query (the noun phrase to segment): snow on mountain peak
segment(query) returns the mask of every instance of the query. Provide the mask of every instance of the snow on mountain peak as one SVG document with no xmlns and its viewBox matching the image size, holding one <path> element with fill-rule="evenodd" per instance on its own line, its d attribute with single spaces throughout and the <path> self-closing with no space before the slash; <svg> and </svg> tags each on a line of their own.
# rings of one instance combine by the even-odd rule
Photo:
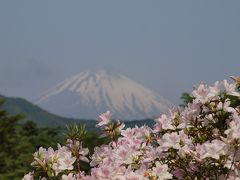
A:
<svg viewBox="0 0 240 180">
<path fill-rule="evenodd" d="M 146 88 L 140 84 L 135 82 L 123 75 L 104 70 L 94 72 L 86 71 L 65 80 L 44 93 L 35 103 L 52 112 L 64 116 L 78 118 L 96 118 L 101 113 L 107 110 L 111 111 L 114 118 L 125 119 L 138 119 L 151 118 L 165 112 L 172 105 L 170 103 L 159 95 Z"/>
</svg>

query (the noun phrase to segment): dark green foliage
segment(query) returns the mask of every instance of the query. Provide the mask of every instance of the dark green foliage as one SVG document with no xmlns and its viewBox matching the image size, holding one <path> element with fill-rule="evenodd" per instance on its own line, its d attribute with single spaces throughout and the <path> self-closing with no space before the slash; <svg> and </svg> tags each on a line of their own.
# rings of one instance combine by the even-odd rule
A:
<svg viewBox="0 0 240 180">
<path fill-rule="evenodd" d="M 179 105 L 182 107 L 186 107 L 188 103 L 192 103 L 192 102 L 194 98 L 195 97 L 192 97 L 190 93 L 185 92 L 183 93 L 182 94 L 180 98 L 182 99 L 183 103 Z M 239 98 L 235 96 L 228 95 L 227 98 L 229 98 L 231 101 L 231 107 L 236 107 L 240 105 L 240 98 Z M 237 91 L 240 92 L 240 86 L 238 83 L 237 86 Z"/>
<path fill-rule="evenodd" d="M 30 164 L 32 161 L 32 155 L 35 151 L 35 150 L 41 146 L 49 147 L 50 146 L 55 147 L 57 142 L 61 142 L 56 129 L 41 128 L 37 127 L 37 126 L 34 122 L 25 120 L 22 115 L 10 115 L 4 110 L 2 108 L 3 101 L 1 99 L 0 108 L 0 143 L 1 141 L 0 148 L 0 180 L 9 179 L 19 179 L 27 172 L 31 170 Z"/>
<path fill-rule="evenodd" d="M 221 130 L 222 129 L 226 129 L 226 119 L 229 119 L 226 117 L 229 117 L 229 113 L 224 113 L 226 114 L 221 114 L 221 119 L 219 116 L 219 121 L 217 122 L 215 126 L 219 129 Z M 187 103 L 192 103 L 193 99 L 194 101 L 194 97 L 192 97 L 189 93 L 185 92 L 183 94 L 182 92 L 181 99 L 183 100 L 183 104 L 180 104 L 180 106 L 184 108 L 185 107 L 189 104 Z M 235 96 L 229 95 L 228 95 L 224 93 L 223 95 L 227 97 L 226 98 L 230 99 L 231 104 L 232 105 L 230 106 L 235 108 L 240 106 L 240 98 Z M 240 85 L 238 85 L 237 88 L 238 92 L 240 92 Z"/>
<path fill-rule="evenodd" d="M 182 94 L 180 98 L 182 99 L 183 103 L 179 105 L 182 107 L 186 107 L 188 103 L 192 103 L 193 99 L 194 99 L 190 94 L 190 93 L 185 92 L 183 93 Z M 239 98 L 235 96 L 227 95 L 227 98 L 229 98 L 231 102 L 231 107 L 236 107 L 240 105 L 240 98 Z M 240 85 L 238 85 L 237 88 L 238 92 L 240 92 Z"/>
<path fill-rule="evenodd" d="M 85 129 L 85 125 L 79 124 L 70 124 L 68 125 L 67 126 L 67 132 L 65 136 L 66 136 L 66 139 L 76 140 L 81 142 L 86 137 L 87 133 Z"/>
<path fill-rule="evenodd" d="M 133 128 L 137 125 L 139 127 L 146 125 L 147 126 L 152 128 L 154 126 L 155 122 L 153 119 L 145 119 L 143 120 L 138 120 L 126 121 L 124 122 L 125 126 L 125 128 L 129 128 L 127 127 Z"/>
<path fill-rule="evenodd" d="M 21 179 L 25 173 L 30 172 L 32 167 L 30 165 L 33 160 L 33 153 L 40 147 L 49 148 L 47 147 L 52 147 L 56 149 L 57 143 L 64 144 L 65 139 L 63 134 L 68 129 L 62 128 L 53 128 L 39 127 L 35 122 L 25 119 L 24 116 L 19 114 L 15 115 L 10 115 L 5 111 L 3 107 L 4 101 L 0 100 L 0 161 L 0 180 L 6 180 L 10 179 L 12 180 L 17 179 Z M 83 125 L 79 124 L 78 126 L 70 125 L 68 127 L 74 130 L 75 134 L 79 133 L 79 136 L 82 137 L 83 147 L 88 147 L 92 155 L 95 146 L 99 146 L 107 142 L 106 138 L 100 138 L 98 133 L 95 131 L 90 132 L 86 132 Z M 90 168 L 88 164 L 82 162 L 81 169 L 88 172 Z M 88 126 L 95 128 L 96 121 L 92 121 Z M 68 134 L 65 138 L 69 138 L 72 134 Z"/>
<path fill-rule="evenodd" d="M 87 132 L 85 129 L 85 125 L 81 124 L 75 124 L 77 123 L 73 124 L 67 125 L 67 132 L 65 135 L 66 140 L 69 139 L 74 140 L 72 141 L 77 141 L 81 142 L 83 147 L 89 149 L 89 156 L 90 156 L 94 153 L 94 149 L 96 146 L 100 146 L 109 142 L 109 138 L 101 138 L 98 133 L 94 132 Z M 81 161 L 79 165 L 81 170 L 88 174 L 89 173 L 91 168 L 89 164 Z M 76 155 L 75 157 L 77 157 Z M 78 160 L 77 162 L 79 162 Z"/>
<path fill-rule="evenodd" d="M 235 96 L 227 95 L 227 98 L 229 98 L 231 102 L 231 107 L 237 108 L 235 107 L 240 106 L 240 98 L 239 98 Z M 237 84 L 237 90 L 240 94 L 240 84 Z"/>
<path fill-rule="evenodd" d="M 192 103 L 193 99 L 194 99 L 189 93 L 185 92 L 183 93 L 182 94 L 180 98 L 181 98 L 183 102 L 184 103 L 179 105 L 182 107 L 188 106 L 187 105 L 188 103 Z"/>
<path fill-rule="evenodd" d="M 228 97 L 231 101 L 231 106 L 235 108 L 240 105 L 240 98 L 236 97 L 237 96 L 232 96 L 228 95 Z M 240 92 L 240 91 L 239 90 L 239 92 Z"/>
</svg>

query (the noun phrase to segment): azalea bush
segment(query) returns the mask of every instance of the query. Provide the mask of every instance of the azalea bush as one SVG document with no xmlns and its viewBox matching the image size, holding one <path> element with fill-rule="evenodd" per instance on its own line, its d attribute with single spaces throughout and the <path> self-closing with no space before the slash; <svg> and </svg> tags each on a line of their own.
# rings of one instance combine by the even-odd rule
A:
<svg viewBox="0 0 240 180">
<path fill-rule="evenodd" d="M 57 149 L 50 148 L 46 149 L 42 147 L 34 154 L 34 159 L 32 163 L 33 171 L 27 174 L 23 178 L 24 180 L 37 179 L 52 179 L 73 180 L 77 179 L 92 180 L 133 180 L 194 179 L 240 179 L 240 104 L 238 103 L 240 99 L 239 84 L 235 83 L 229 83 L 225 80 L 222 82 L 216 82 L 212 87 L 202 83 L 194 89 L 190 96 L 192 100 L 184 109 L 176 108 L 170 109 L 168 114 L 164 114 L 155 120 L 155 124 L 153 128 L 146 126 L 130 128 L 124 129 L 124 124 L 119 121 L 113 121 L 109 111 L 99 116 L 97 127 L 101 128 L 104 137 L 108 137 L 108 142 L 98 147 L 94 147 L 94 152 L 90 154 L 88 149 L 83 147 L 81 142 L 84 135 L 84 129 L 78 128 L 72 129 L 68 135 L 68 139 L 64 145 L 58 145 Z M 90 171 L 85 172 L 80 166 L 85 162 L 91 167 Z"/>
</svg>

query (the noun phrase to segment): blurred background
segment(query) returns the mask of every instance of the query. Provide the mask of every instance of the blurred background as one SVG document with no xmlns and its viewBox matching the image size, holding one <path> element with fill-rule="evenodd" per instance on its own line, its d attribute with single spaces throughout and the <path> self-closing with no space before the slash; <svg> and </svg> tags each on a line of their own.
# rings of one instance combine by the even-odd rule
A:
<svg viewBox="0 0 240 180">
<path fill-rule="evenodd" d="M 240 65 L 240 30 L 239 11 L 240 1 L 204 1 L 194 2 L 189 0 L 177 1 L 120 1 L 116 2 L 110 1 L 73 1 L 69 2 L 63 1 L 40 1 L 36 2 L 25 0 L 21 1 L 0 1 L 0 20 L 1 24 L 0 33 L 0 93 L 11 96 L 18 96 L 33 100 L 48 88 L 64 79 L 87 69 L 95 70 L 109 68 L 122 73 L 134 80 L 157 92 L 175 104 L 180 102 L 180 93 L 191 90 L 192 86 L 203 81 L 210 83 L 227 78 L 231 75 L 238 75 Z"/>
</svg>

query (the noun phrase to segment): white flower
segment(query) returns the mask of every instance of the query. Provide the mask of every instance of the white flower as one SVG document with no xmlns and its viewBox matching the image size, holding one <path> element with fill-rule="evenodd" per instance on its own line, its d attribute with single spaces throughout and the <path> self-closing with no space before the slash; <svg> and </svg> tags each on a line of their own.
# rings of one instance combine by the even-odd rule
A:
<svg viewBox="0 0 240 180">
<path fill-rule="evenodd" d="M 148 178 L 144 177 L 144 172 L 131 171 L 131 169 L 127 169 L 127 170 L 124 175 L 120 175 L 122 174 L 116 176 L 113 178 L 111 179 L 118 180 L 148 180 Z"/>
<path fill-rule="evenodd" d="M 168 171 L 168 167 L 167 164 L 165 164 L 161 165 L 160 162 L 157 162 L 155 163 L 156 167 L 153 167 L 152 170 L 152 174 L 158 177 L 159 180 L 171 179 L 172 177 L 172 173 L 171 175 Z"/>
<path fill-rule="evenodd" d="M 76 180 L 76 179 L 73 173 L 69 173 L 68 175 L 62 175 L 62 180 Z"/>
<path fill-rule="evenodd" d="M 122 145 L 122 146 L 117 147 L 113 154 L 115 159 L 121 164 L 123 163 L 126 164 L 131 164 L 132 162 L 132 158 L 135 153 L 135 151 L 133 149 L 126 145 Z"/>
<path fill-rule="evenodd" d="M 181 114 L 181 118 L 183 122 L 185 122 L 186 125 L 192 124 L 192 121 L 199 115 L 200 111 L 200 103 L 198 103 L 192 102 L 194 103 L 189 103 L 187 107 L 185 109 Z"/>
<path fill-rule="evenodd" d="M 72 170 L 73 168 L 73 164 L 76 160 L 76 158 L 74 157 L 67 157 L 67 156 L 63 158 L 59 158 L 58 161 L 59 165 L 58 169 L 63 170 Z"/>
<path fill-rule="evenodd" d="M 233 112 L 236 110 L 234 108 L 230 107 L 231 102 L 230 99 L 226 99 L 224 103 L 220 102 L 217 104 L 217 110 L 223 110 L 227 112 Z"/>
<path fill-rule="evenodd" d="M 91 158 L 92 160 L 90 164 L 92 166 L 96 166 L 100 164 L 100 163 L 104 161 L 103 160 L 107 161 L 105 160 L 108 159 L 112 157 L 112 148 L 106 145 L 103 145 L 99 147 L 95 147 L 94 149 L 94 153 Z"/>
<path fill-rule="evenodd" d="M 215 97 L 219 95 L 221 91 L 221 83 L 218 81 L 216 81 L 214 85 L 215 86 L 210 86 L 209 89 L 208 97 L 211 98 Z"/>
<path fill-rule="evenodd" d="M 164 134 L 160 140 L 159 141 L 160 147 L 165 151 L 169 149 L 170 148 L 179 149 L 180 147 L 180 135 L 179 135 L 175 132 L 171 133 L 168 133 Z"/>
<path fill-rule="evenodd" d="M 228 176 L 228 180 L 240 180 L 240 172 L 239 168 L 233 168 L 235 169 L 231 172 L 230 173 L 229 178 Z"/>
<path fill-rule="evenodd" d="M 231 140 L 240 139 L 240 117 L 236 111 L 234 112 L 233 112 L 232 116 L 233 120 L 231 121 L 230 121 L 229 125 L 231 127 L 224 132 L 228 137 L 228 140 L 231 141 Z"/>
<path fill-rule="evenodd" d="M 56 150 L 57 154 L 57 160 L 55 161 L 53 165 L 53 169 L 55 170 L 56 174 L 57 174 L 65 170 L 73 170 L 73 165 L 76 160 L 76 157 L 73 157 L 71 151 L 68 150 L 70 149 L 65 146 L 62 146 L 61 148 L 60 144 L 57 151 Z"/>
<path fill-rule="evenodd" d="M 89 162 L 88 158 L 84 156 L 86 156 L 89 152 L 89 149 L 88 148 L 84 148 L 82 147 L 82 143 L 81 143 L 78 141 L 73 141 L 69 139 L 67 141 L 67 147 L 71 149 L 70 150 L 74 152 L 77 151 L 77 152 L 80 156 L 80 160 L 85 162 Z"/>
<path fill-rule="evenodd" d="M 100 127 L 101 127 L 108 124 L 111 120 L 111 115 L 110 111 L 108 111 L 100 115 L 98 119 L 99 123 L 95 126 Z"/>
<path fill-rule="evenodd" d="M 195 100 L 194 101 L 203 103 L 203 104 L 207 102 L 208 100 L 208 96 L 207 96 L 209 92 L 209 89 L 207 85 L 203 83 L 202 83 L 196 88 L 195 89 L 192 93 L 193 97 L 195 97 Z"/>
<path fill-rule="evenodd" d="M 27 175 L 26 173 L 22 179 L 23 180 L 34 180 L 33 175 L 32 171 L 31 173 L 30 171 Z"/>
<path fill-rule="evenodd" d="M 160 115 L 162 116 L 156 119 L 155 120 L 156 124 L 154 129 L 154 133 L 155 132 L 159 131 L 163 129 L 164 130 L 171 129 L 169 130 L 174 130 L 175 128 L 172 124 L 172 122 L 170 118 L 169 118 L 164 114 L 162 115 Z"/>
<path fill-rule="evenodd" d="M 224 86 L 227 94 L 234 96 L 236 96 L 240 97 L 240 92 L 239 94 L 236 90 L 236 84 L 230 84 L 226 81 L 228 80 L 224 80 Z"/>
<path fill-rule="evenodd" d="M 200 155 L 200 159 L 203 159 L 208 157 L 216 159 L 219 159 L 220 155 L 225 155 L 227 152 L 226 145 L 223 141 L 217 140 L 216 139 L 211 142 L 206 142 L 200 145 L 197 145 L 196 150 L 196 152 Z"/>
</svg>

